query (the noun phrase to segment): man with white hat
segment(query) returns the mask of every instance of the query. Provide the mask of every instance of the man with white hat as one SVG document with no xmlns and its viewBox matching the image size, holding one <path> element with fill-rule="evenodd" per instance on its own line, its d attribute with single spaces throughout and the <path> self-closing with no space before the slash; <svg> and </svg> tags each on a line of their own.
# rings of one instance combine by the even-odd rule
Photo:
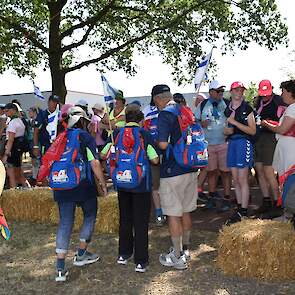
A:
<svg viewBox="0 0 295 295">
<path fill-rule="evenodd" d="M 218 171 L 220 171 L 224 186 L 224 196 L 226 200 L 222 200 L 222 205 L 218 208 L 223 211 L 229 209 L 229 204 L 227 201 L 230 197 L 230 172 L 226 165 L 227 145 L 223 131 L 226 118 L 224 112 L 227 106 L 227 101 L 223 99 L 223 95 L 225 86 L 215 79 L 209 85 L 209 98 L 200 103 L 197 108 L 195 113 L 196 119 L 200 121 L 205 133 L 205 137 L 208 142 L 208 152 L 209 156 L 207 170 L 208 174 L 209 198 L 207 205 L 209 209 L 217 207 L 217 201 L 221 201 L 221 198 L 216 190 L 217 184 Z"/>
</svg>

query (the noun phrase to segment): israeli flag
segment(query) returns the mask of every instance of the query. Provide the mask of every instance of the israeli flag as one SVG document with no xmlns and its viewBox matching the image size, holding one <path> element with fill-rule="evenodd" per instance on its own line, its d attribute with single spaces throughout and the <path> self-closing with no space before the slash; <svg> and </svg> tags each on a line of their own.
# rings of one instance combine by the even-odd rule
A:
<svg viewBox="0 0 295 295">
<path fill-rule="evenodd" d="M 43 101 L 45 100 L 45 98 L 42 94 L 38 86 L 37 87 L 33 81 L 34 93 L 34 95 L 39 99 Z"/>
<path fill-rule="evenodd" d="M 57 135 L 57 129 L 59 114 L 59 105 L 57 105 L 56 110 L 52 113 L 48 115 L 48 123 L 46 127 L 46 129 L 49 135 L 50 139 L 50 143 L 52 143 L 56 137 Z"/>
<path fill-rule="evenodd" d="M 104 96 L 105 103 L 108 104 L 113 103 L 115 100 L 116 95 L 118 92 L 118 90 L 110 85 L 108 81 L 105 77 L 105 76 L 101 74 L 101 78 L 103 86 Z"/>
<path fill-rule="evenodd" d="M 209 54 L 205 56 L 199 64 L 196 71 L 195 76 L 194 82 L 195 86 L 195 89 L 198 91 L 204 79 L 205 81 L 206 77 L 208 77 L 206 73 L 211 60 L 213 48 L 212 48 Z"/>
</svg>

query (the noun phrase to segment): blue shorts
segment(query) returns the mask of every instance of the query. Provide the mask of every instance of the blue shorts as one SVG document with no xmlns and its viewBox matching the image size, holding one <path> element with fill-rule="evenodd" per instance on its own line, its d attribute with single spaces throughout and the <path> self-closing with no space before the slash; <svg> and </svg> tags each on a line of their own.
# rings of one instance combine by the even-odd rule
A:
<svg viewBox="0 0 295 295">
<path fill-rule="evenodd" d="M 227 166 L 230 168 L 242 168 L 249 167 L 249 168 L 253 166 L 253 146 L 251 142 L 246 138 L 242 138 L 230 139 L 228 143 L 227 162 Z"/>
</svg>

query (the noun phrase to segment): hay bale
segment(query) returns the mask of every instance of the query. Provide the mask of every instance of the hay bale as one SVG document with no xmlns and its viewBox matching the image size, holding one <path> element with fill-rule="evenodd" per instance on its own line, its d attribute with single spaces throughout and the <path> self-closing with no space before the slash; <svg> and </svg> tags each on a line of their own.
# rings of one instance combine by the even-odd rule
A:
<svg viewBox="0 0 295 295">
<path fill-rule="evenodd" d="M 50 213 L 54 204 L 52 196 L 52 192 L 48 189 L 35 188 L 37 189 L 18 190 L 20 189 L 11 189 L 3 191 L 0 203 L 6 216 L 7 220 L 26 221 L 36 222 L 41 223 L 50 223 Z"/>
<path fill-rule="evenodd" d="M 15 189 L 5 190 L 0 198 L 0 206 L 2 207 L 8 221 L 22 221 L 49 224 L 58 224 L 59 218 L 58 208 L 56 203 L 53 199 L 52 192 L 49 188 L 33 188 L 35 189 L 21 190 Z M 108 197 L 103 198 L 99 198 L 98 205 L 99 208 L 97 218 L 95 230 L 96 233 L 117 233 L 119 228 L 119 213 L 117 196 L 116 192 L 108 195 Z M 75 220 L 74 230 L 79 230 L 83 221 L 83 216 L 81 208 L 77 208 Z"/>
<path fill-rule="evenodd" d="M 98 213 L 95 228 L 95 233 L 117 233 L 119 229 L 119 213 L 117 195 L 116 193 L 113 193 L 104 198 L 98 198 Z M 75 220 L 74 231 L 78 231 L 83 223 L 83 214 L 82 209 L 78 207 L 75 214 Z M 59 219 L 59 215 L 57 206 L 53 207 L 50 215 L 50 219 L 52 224 L 58 224 Z"/>
<path fill-rule="evenodd" d="M 246 220 L 229 226 L 225 226 L 220 233 L 218 239 L 218 250 L 217 265 L 227 274 L 245 277 L 254 277 L 263 280 L 295 280 L 295 261 L 294 257 L 295 249 L 295 233 L 292 224 L 275 221 L 254 219 L 256 220 Z"/>
</svg>

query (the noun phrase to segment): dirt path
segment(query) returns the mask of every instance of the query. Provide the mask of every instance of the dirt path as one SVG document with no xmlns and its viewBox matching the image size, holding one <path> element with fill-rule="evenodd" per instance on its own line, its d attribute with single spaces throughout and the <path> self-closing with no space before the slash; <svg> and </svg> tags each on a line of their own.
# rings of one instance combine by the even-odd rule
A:
<svg viewBox="0 0 295 295">
<path fill-rule="evenodd" d="M 197 294 L 203 295 L 250 294 L 295 294 L 295 283 L 262 283 L 255 280 L 230 277 L 224 275 L 215 267 L 217 227 L 227 215 L 219 215 L 200 210 L 194 214 L 194 230 L 192 234 L 192 259 L 187 271 L 179 271 L 162 267 L 158 261 L 159 254 L 169 248 L 170 244 L 167 226 L 159 227 L 151 226 L 150 235 L 150 263 L 149 270 L 143 274 L 135 273 L 132 261 L 126 266 L 117 265 L 115 261 L 117 253 L 117 243 L 118 239 L 116 235 L 95 235 L 91 248 L 99 251 L 102 258 L 101 262 L 82 268 L 73 267 L 69 258 L 67 263 L 70 271 L 69 282 L 58 284 L 54 282 L 54 263 L 55 259 L 54 252 L 56 228 L 51 226 L 16 223 L 12 224 L 13 240 L 8 243 L 1 240 L 0 249 L 0 294 L 10 295 L 23 294 L 47 294 L 51 295 L 102 294 Z M 72 242 L 69 257 L 73 258 L 76 243 Z M 210 231 L 202 229 L 208 226 L 208 222 L 212 219 L 209 214 L 216 216 L 210 224 Z M 75 233 L 72 241 L 77 241 L 78 237 Z"/>
</svg>

